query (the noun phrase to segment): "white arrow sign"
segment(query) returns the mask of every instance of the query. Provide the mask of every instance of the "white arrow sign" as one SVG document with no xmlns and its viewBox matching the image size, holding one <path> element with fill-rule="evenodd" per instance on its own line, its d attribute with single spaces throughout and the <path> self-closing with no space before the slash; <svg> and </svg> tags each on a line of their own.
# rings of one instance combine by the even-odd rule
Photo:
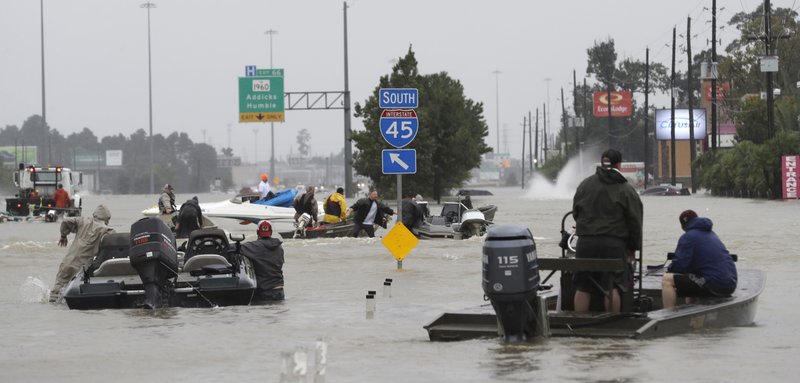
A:
<svg viewBox="0 0 800 383">
<path fill-rule="evenodd" d="M 398 153 L 389 153 L 391 163 L 396 163 L 404 169 L 404 170 L 408 170 L 409 166 L 405 162 L 400 159 L 400 154 Z"/>
</svg>

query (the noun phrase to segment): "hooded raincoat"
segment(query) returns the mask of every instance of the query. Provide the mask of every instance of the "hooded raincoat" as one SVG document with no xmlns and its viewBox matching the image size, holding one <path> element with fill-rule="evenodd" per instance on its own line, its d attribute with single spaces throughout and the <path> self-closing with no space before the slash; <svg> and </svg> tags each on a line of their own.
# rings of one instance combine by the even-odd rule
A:
<svg viewBox="0 0 800 383">
<path fill-rule="evenodd" d="M 99 205 L 94 211 L 92 217 L 71 217 L 63 218 L 60 228 L 61 237 L 65 237 L 71 233 L 75 233 L 75 237 L 59 267 L 55 280 L 53 291 L 58 293 L 74 275 L 98 253 L 99 247 L 103 237 L 108 234 L 115 231 L 106 225 L 111 218 L 110 211 L 103 205 Z"/>
<path fill-rule="evenodd" d="M 672 262 L 668 268 L 668 272 L 675 273 L 690 273 L 704 278 L 707 284 L 712 290 L 720 293 L 729 294 L 735 290 L 737 283 L 737 270 L 732 258 L 725 246 L 716 234 L 712 231 L 713 223 L 710 219 L 703 217 L 697 217 L 688 222 L 686 226 L 686 231 L 680 238 Z"/>
</svg>

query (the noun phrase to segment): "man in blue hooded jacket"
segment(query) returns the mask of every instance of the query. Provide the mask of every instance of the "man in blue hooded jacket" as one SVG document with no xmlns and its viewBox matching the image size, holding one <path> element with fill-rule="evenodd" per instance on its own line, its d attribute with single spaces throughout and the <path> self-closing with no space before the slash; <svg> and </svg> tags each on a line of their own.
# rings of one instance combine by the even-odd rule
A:
<svg viewBox="0 0 800 383">
<path fill-rule="evenodd" d="M 680 237 L 672 262 L 662 280 L 662 302 L 664 308 L 671 308 L 675 306 L 678 297 L 721 297 L 730 296 L 735 290 L 737 283 L 737 272 L 733 259 L 723 243 L 712 230 L 713 223 L 710 219 L 698 216 L 693 210 L 686 210 L 679 215 L 679 220 L 685 233 Z"/>
</svg>

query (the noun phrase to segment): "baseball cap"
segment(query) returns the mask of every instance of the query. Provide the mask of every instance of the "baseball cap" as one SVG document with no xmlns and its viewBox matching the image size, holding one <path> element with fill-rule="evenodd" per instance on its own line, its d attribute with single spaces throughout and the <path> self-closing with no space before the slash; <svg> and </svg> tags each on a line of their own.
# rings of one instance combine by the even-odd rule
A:
<svg viewBox="0 0 800 383">
<path fill-rule="evenodd" d="M 259 222 L 257 230 L 257 234 L 259 238 L 270 238 L 272 234 L 272 227 L 271 223 L 267 220 L 263 220 Z"/>
<path fill-rule="evenodd" d="M 686 210 L 681 213 L 679 217 L 679 221 L 681 225 L 682 228 L 685 229 L 688 223 L 693 219 L 698 217 L 697 213 L 694 211 L 690 209 L 691 210 Z"/>
<path fill-rule="evenodd" d="M 609 167 L 617 164 L 622 162 L 622 156 L 620 152 L 615 149 L 607 149 L 601 156 L 601 165 L 605 167 Z"/>
</svg>

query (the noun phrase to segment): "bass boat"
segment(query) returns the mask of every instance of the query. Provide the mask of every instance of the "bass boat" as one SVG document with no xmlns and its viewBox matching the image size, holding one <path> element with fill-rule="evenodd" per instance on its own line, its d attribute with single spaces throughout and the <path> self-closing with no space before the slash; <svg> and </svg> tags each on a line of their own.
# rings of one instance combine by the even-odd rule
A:
<svg viewBox="0 0 800 383">
<path fill-rule="evenodd" d="M 574 312 L 572 305 L 574 289 L 571 279 L 576 271 L 614 272 L 629 267 L 623 260 L 591 259 L 577 259 L 569 250 L 569 235 L 564 232 L 562 219 L 562 256 L 558 258 L 538 258 L 533 237 L 529 229 L 513 225 L 500 225 L 490 229 L 483 247 L 483 290 L 491 303 L 458 312 L 444 314 L 424 327 L 432 341 L 462 340 L 483 337 L 502 337 L 509 341 L 522 341 L 530 338 L 564 336 L 630 338 L 653 338 L 711 328 L 751 325 L 755 319 L 758 298 L 765 285 L 765 276 L 760 270 L 738 269 L 738 286 L 730 297 L 693 298 L 692 303 L 680 304 L 668 310 L 662 307 L 661 278 L 666 269 L 664 265 L 648 266 L 643 272 L 640 258 L 634 280 L 637 284 L 622 295 L 622 313 L 602 313 L 604 296 L 593 297 L 590 312 Z M 560 289 L 554 289 L 546 283 L 556 272 L 560 272 Z M 594 281 L 607 294 L 613 286 L 600 286 L 599 281 Z M 544 280 L 540 280 L 540 270 L 549 272 Z"/>
<path fill-rule="evenodd" d="M 207 307 L 250 304 L 258 282 L 250 261 L 240 253 L 240 243 L 245 237 L 226 237 L 225 232 L 216 228 L 204 228 L 193 231 L 190 235 L 183 251 L 177 250 L 175 238 L 169 228 L 159 218 L 144 218 L 131 225 L 131 233 L 117 233 L 104 236 L 97 255 L 91 263 L 80 270 L 64 289 L 63 297 L 70 309 L 152 308 L 169 307 Z M 228 238 L 236 242 L 231 248 Z"/>
</svg>

